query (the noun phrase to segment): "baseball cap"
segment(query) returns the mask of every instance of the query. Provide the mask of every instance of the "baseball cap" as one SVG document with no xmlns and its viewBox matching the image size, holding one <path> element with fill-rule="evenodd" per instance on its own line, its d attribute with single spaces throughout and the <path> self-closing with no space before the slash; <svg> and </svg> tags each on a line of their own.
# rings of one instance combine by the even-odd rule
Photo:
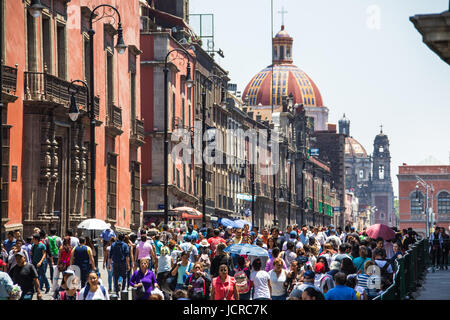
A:
<svg viewBox="0 0 450 320">
<path fill-rule="evenodd" d="M 296 237 L 297 236 L 297 232 L 295 231 L 291 231 L 290 234 L 291 237 Z"/>
<path fill-rule="evenodd" d="M 226 229 L 232 229 L 232 227 L 231 226 L 227 226 Z"/>
<path fill-rule="evenodd" d="M 184 238 L 185 241 L 188 242 L 192 240 L 192 239 L 191 235 L 186 235 Z"/>
<path fill-rule="evenodd" d="M 25 257 L 25 253 L 24 255 L 23 251 L 20 251 L 16 253 L 15 256 L 21 255 L 19 256 Z"/>
<path fill-rule="evenodd" d="M 309 270 L 304 273 L 304 278 L 311 279 L 315 277 L 315 273 L 313 271 Z"/>
<path fill-rule="evenodd" d="M 331 224 L 327 227 L 330 227 L 334 229 L 334 225 L 332 224 Z"/>
<path fill-rule="evenodd" d="M 315 272 L 318 273 L 323 273 L 325 270 L 325 265 L 321 262 L 320 262 L 316 264 L 315 267 Z"/>
<path fill-rule="evenodd" d="M 64 275 L 68 274 L 72 275 L 76 275 L 75 274 L 74 270 L 68 269 L 64 271 L 63 274 Z"/>
</svg>

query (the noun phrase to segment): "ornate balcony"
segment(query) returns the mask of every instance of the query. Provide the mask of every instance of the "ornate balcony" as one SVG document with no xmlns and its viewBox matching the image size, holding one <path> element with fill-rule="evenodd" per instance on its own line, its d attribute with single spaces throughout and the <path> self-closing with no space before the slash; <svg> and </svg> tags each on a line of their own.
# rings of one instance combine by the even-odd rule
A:
<svg viewBox="0 0 450 320">
<path fill-rule="evenodd" d="M 6 103 L 10 102 L 14 102 L 17 98 L 16 94 L 17 82 L 17 68 L 4 65 L 1 65 L 3 73 L 2 76 L 3 77 L 2 82 L 2 89 L 3 101 Z"/>
<path fill-rule="evenodd" d="M 52 106 L 61 105 L 68 108 L 70 101 L 70 94 L 68 90 L 71 83 L 67 81 L 50 74 L 39 72 L 24 72 L 24 88 L 25 92 L 24 103 L 29 105 L 31 104 L 35 104 L 43 106 Z M 76 98 L 80 111 L 85 112 L 87 111 L 87 99 L 86 88 L 83 86 L 73 85 L 79 88 Z M 99 119 L 99 97 L 95 97 L 94 113 L 97 120 Z"/>
<path fill-rule="evenodd" d="M 121 134 L 124 132 L 121 130 L 122 124 L 122 115 L 121 108 L 118 107 L 112 104 L 108 107 L 108 109 L 105 128 L 106 129 L 106 133 L 112 136 L 116 136 Z"/>
<path fill-rule="evenodd" d="M 142 146 L 145 142 L 145 134 L 144 123 L 142 120 L 134 119 L 132 123 L 132 130 L 130 139 L 130 143 L 131 143 L 138 146 L 138 147 Z"/>
</svg>

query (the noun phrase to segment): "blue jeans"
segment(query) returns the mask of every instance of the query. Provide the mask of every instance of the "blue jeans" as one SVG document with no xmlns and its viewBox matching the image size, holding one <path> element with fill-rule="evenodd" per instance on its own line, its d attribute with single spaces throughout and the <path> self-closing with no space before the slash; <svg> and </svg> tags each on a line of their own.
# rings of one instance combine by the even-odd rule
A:
<svg viewBox="0 0 450 320">
<path fill-rule="evenodd" d="M 113 273 L 112 268 L 111 266 L 111 270 L 107 269 L 108 277 L 108 287 L 110 291 L 113 291 Z"/>
<path fill-rule="evenodd" d="M 286 300 L 287 296 L 287 294 L 283 294 L 285 295 L 277 296 L 272 296 L 272 300 Z"/>
<path fill-rule="evenodd" d="M 50 285 L 48 280 L 46 276 L 47 264 L 47 262 L 45 258 L 44 260 L 39 268 L 36 266 L 35 266 L 37 270 L 38 275 L 38 279 L 40 286 L 40 290 L 43 290 L 44 284 L 48 290 L 50 289 Z"/>
</svg>

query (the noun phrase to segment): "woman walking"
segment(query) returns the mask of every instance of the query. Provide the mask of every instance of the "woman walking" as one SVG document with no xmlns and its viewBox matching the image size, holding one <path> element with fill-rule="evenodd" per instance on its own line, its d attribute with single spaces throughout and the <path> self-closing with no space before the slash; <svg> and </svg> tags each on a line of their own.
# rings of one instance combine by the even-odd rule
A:
<svg viewBox="0 0 450 320">
<path fill-rule="evenodd" d="M 141 259 L 140 262 L 139 269 L 135 271 L 131 277 L 129 285 L 133 288 L 134 294 L 133 300 L 148 300 L 151 294 L 152 290 L 158 286 L 155 275 L 149 268 L 149 259 Z"/>
<path fill-rule="evenodd" d="M 287 294 L 285 283 L 286 282 L 288 273 L 283 267 L 283 260 L 279 258 L 276 258 L 273 263 L 274 268 L 269 273 L 270 278 L 270 282 L 272 289 L 272 300 L 286 300 Z"/>
<path fill-rule="evenodd" d="M 270 280 L 270 276 L 265 270 L 261 270 L 262 264 L 261 260 L 258 258 L 253 261 L 252 265 L 253 271 L 251 274 L 250 279 L 252 284 L 253 290 L 253 300 L 271 300 L 272 293 L 272 289 Z"/>
<path fill-rule="evenodd" d="M 215 277 L 212 281 L 211 292 L 211 300 L 239 300 L 239 292 L 238 292 L 235 279 L 232 276 L 228 275 L 228 267 L 225 263 L 219 266 L 219 276 Z"/>
</svg>

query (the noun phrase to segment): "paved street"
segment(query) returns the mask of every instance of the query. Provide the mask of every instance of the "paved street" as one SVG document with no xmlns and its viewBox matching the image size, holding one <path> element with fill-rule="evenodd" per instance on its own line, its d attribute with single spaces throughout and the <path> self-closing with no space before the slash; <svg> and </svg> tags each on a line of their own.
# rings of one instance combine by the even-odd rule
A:
<svg viewBox="0 0 450 320">
<path fill-rule="evenodd" d="M 450 270 L 439 270 L 439 271 L 427 273 L 422 289 L 418 292 L 418 296 L 416 300 L 450 300 Z"/>
</svg>

